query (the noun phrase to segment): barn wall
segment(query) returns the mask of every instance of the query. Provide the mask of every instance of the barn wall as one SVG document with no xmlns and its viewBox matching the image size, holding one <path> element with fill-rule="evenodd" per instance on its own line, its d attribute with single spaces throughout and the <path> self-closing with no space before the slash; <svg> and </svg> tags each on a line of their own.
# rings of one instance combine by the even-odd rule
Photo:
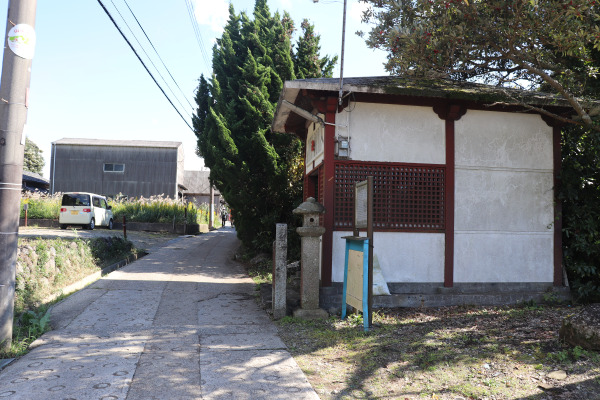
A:
<svg viewBox="0 0 600 400">
<path fill-rule="evenodd" d="M 456 140 L 454 282 L 553 282 L 553 159 L 552 128 L 548 127 L 538 115 L 478 111 L 470 110 L 455 124 Z"/>
<path fill-rule="evenodd" d="M 85 191 L 112 196 L 121 193 L 127 196 L 134 197 L 158 195 L 163 194 L 172 198 L 176 195 L 176 187 L 178 171 L 178 148 L 128 147 L 89 146 L 59 144 L 55 146 L 55 170 L 51 175 L 54 180 L 54 192 L 77 191 Z M 125 165 L 124 172 L 103 172 L 104 163 L 117 163 Z"/>
</svg>

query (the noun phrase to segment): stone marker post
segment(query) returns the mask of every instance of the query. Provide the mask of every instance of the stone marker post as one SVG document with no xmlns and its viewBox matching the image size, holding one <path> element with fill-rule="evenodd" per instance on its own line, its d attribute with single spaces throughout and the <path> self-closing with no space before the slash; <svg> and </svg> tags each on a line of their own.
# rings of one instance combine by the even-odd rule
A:
<svg viewBox="0 0 600 400">
<path fill-rule="evenodd" d="M 276 224 L 276 239 L 274 243 L 273 269 L 272 302 L 273 318 L 277 320 L 283 318 L 286 314 L 286 292 L 287 270 L 287 224 Z"/>
<path fill-rule="evenodd" d="M 319 285 L 320 245 L 320 238 L 325 231 L 324 227 L 319 226 L 319 216 L 325 212 L 325 208 L 313 198 L 311 197 L 297 207 L 293 212 L 303 216 L 303 226 L 296 229 L 301 238 L 301 287 L 300 292 L 301 308 L 294 311 L 294 316 L 305 319 L 324 318 L 328 316 L 327 312 L 319 308 Z"/>
</svg>

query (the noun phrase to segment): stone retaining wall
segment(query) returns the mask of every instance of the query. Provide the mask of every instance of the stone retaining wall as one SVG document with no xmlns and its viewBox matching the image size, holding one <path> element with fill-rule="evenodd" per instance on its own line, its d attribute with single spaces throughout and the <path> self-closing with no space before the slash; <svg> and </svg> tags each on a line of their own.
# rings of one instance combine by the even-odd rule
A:
<svg viewBox="0 0 600 400">
<path fill-rule="evenodd" d="M 205 233 L 209 231 L 207 224 L 186 224 L 184 229 L 184 224 L 158 223 L 127 222 L 126 226 L 127 230 L 138 231 L 163 232 L 168 232 L 180 234 L 192 234 Z M 32 226 L 54 228 L 59 228 L 59 224 L 57 220 L 43 219 L 28 219 L 28 226 Z M 114 230 L 122 230 L 123 228 L 122 223 L 118 222 L 114 222 Z M 25 222 L 24 219 L 20 219 L 20 226 L 25 226 Z"/>
</svg>

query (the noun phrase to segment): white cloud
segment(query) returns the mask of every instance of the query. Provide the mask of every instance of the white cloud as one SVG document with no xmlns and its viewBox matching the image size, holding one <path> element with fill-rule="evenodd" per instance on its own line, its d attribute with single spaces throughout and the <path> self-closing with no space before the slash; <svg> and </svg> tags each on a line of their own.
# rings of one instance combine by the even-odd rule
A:
<svg viewBox="0 0 600 400">
<path fill-rule="evenodd" d="M 193 0 L 194 2 L 195 15 L 197 20 L 200 25 L 207 25 L 215 32 L 221 33 L 229 17 L 229 2 L 226 0 L 211 0 L 208 6 L 206 0 Z"/>
</svg>

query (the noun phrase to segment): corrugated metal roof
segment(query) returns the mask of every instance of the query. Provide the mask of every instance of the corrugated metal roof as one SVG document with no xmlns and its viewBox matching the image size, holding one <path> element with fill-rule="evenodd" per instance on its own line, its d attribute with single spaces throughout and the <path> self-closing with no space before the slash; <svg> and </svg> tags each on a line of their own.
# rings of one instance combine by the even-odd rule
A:
<svg viewBox="0 0 600 400">
<path fill-rule="evenodd" d="M 182 142 L 168 141 L 154 141 L 132 140 L 115 140 L 95 139 L 73 138 L 63 138 L 53 142 L 53 144 L 60 145 L 70 145 L 93 146 L 125 147 L 139 147 L 162 148 L 177 148 L 182 146 Z"/>
</svg>

